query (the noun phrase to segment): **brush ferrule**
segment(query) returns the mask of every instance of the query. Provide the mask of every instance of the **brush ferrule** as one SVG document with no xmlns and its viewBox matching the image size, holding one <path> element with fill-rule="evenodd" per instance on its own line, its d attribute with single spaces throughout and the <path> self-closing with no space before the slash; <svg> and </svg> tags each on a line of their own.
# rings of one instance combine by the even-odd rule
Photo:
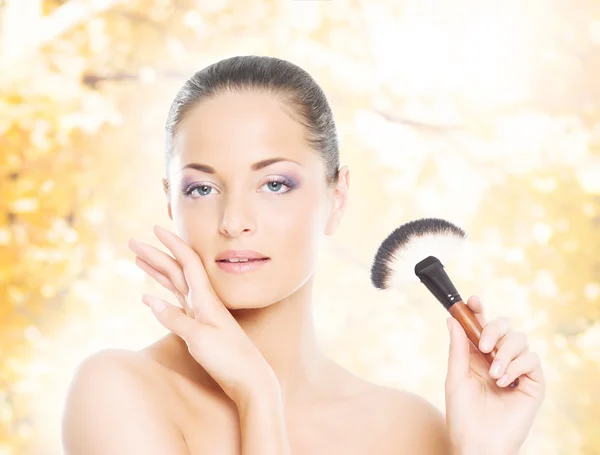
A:
<svg viewBox="0 0 600 455">
<path fill-rule="evenodd" d="M 415 273 L 421 281 L 438 300 L 447 310 L 455 303 L 462 300 L 454 285 L 446 273 L 442 264 L 437 258 L 431 256 L 418 263 L 415 267 Z"/>
</svg>

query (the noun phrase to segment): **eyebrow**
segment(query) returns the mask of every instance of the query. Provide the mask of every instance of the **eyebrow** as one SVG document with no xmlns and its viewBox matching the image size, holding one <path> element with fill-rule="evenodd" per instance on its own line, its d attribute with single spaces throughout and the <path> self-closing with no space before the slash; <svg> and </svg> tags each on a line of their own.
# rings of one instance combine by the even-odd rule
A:
<svg viewBox="0 0 600 455">
<path fill-rule="evenodd" d="M 278 162 L 287 161 L 295 163 L 299 165 L 301 164 L 294 160 L 289 159 L 281 157 L 272 158 L 263 160 L 252 164 L 250 169 L 253 171 L 257 171 L 270 165 Z M 200 163 L 189 163 L 182 168 L 182 170 L 189 168 L 197 170 L 206 173 L 211 174 L 215 174 L 216 170 L 212 167 L 208 165 Z"/>
</svg>

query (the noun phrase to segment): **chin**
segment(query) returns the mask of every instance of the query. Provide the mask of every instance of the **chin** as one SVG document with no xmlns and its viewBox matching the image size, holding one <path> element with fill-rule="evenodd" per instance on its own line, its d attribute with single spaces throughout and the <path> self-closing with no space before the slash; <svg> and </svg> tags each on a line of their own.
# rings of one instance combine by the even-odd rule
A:
<svg viewBox="0 0 600 455">
<path fill-rule="evenodd" d="M 268 283 L 264 280 L 256 280 L 252 282 L 238 282 L 238 283 L 219 280 L 213 282 L 213 288 L 219 298 L 226 308 L 233 310 L 262 308 L 268 306 L 276 301 L 276 296 L 269 291 L 265 292 L 265 289 L 269 289 Z"/>
<path fill-rule="evenodd" d="M 264 304 L 264 301 L 260 303 L 254 302 L 248 302 L 236 301 L 232 303 L 228 302 L 224 306 L 229 310 L 233 311 L 246 310 L 259 309 L 267 307 L 271 305 L 271 303 Z"/>
<path fill-rule="evenodd" d="M 256 309 L 265 308 L 283 300 L 296 292 L 310 277 L 310 273 L 300 270 L 287 270 L 286 274 L 269 272 L 269 271 L 255 273 L 236 275 L 223 275 L 221 271 L 209 271 L 209 278 L 217 295 L 226 308 L 230 310 Z"/>
<path fill-rule="evenodd" d="M 238 295 L 228 295 L 226 296 L 220 296 L 220 298 L 226 308 L 230 310 L 258 309 L 270 306 L 271 304 L 276 303 L 266 296 Z"/>
</svg>

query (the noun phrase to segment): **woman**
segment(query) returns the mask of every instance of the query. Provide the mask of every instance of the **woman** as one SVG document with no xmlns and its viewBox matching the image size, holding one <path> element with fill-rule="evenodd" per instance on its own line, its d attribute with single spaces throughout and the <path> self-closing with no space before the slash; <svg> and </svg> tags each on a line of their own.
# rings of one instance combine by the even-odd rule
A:
<svg viewBox="0 0 600 455">
<path fill-rule="evenodd" d="M 193 75 L 179 91 L 170 110 L 166 127 L 166 176 L 163 180 L 169 216 L 174 223 L 176 234 L 156 226 L 154 231 L 171 255 L 142 242 L 130 241 L 136 264 L 174 294 L 182 307 L 145 294 L 143 300 L 170 334 L 138 352 L 110 349 L 93 354 L 80 365 L 71 385 L 63 419 L 63 441 L 67 455 L 115 454 L 245 454 L 249 455 L 312 454 L 517 454 L 544 396 L 544 382 L 537 354 L 528 352 L 526 336 L 511 331 L 503 318 L 486 323 L 481 302 L 474 296 L 467 302 L 484 326 L 480 348 L 486 353 L 498 345 L 499 370 L 491 372 L 480 353 L 468 341 L 462 327 L 450 318 L 451 343 L 446 388 L 446 417 L 423 398 L 407 392 L 372 384 L 350 373 L 325 355 L 316 340 L 311 310 L 315 263 L 323 235 L 333 235 L 345 210 L 349 184 L 349 168 L 340 166 L 335 126 L 325 94 L 305 71 L 286 61 L 257 55 L 225 59 Z M 505 386 L 521 376 L 519 388 L 512 390 Z M 496 384 L 506 372 L 506 382 Z"/>
</svg>

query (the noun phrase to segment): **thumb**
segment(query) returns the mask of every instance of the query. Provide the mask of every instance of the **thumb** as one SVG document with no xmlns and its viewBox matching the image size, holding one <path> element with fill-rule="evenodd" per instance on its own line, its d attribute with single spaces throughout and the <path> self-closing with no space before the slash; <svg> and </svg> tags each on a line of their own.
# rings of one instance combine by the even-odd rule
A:
<svg viewBox="0 0 600 455">
<path fill-rule="evenodd" d="M 447 322 L 450 336 L 450 340 L 448 364 L 447 383 L 455 384 L 468 377 L 470 369 L 469 364 L 470 353 L 469 348 L 469 341 L 464 330 L 458 321 L 452 317 L 448 317 Z"/>
</svg>

